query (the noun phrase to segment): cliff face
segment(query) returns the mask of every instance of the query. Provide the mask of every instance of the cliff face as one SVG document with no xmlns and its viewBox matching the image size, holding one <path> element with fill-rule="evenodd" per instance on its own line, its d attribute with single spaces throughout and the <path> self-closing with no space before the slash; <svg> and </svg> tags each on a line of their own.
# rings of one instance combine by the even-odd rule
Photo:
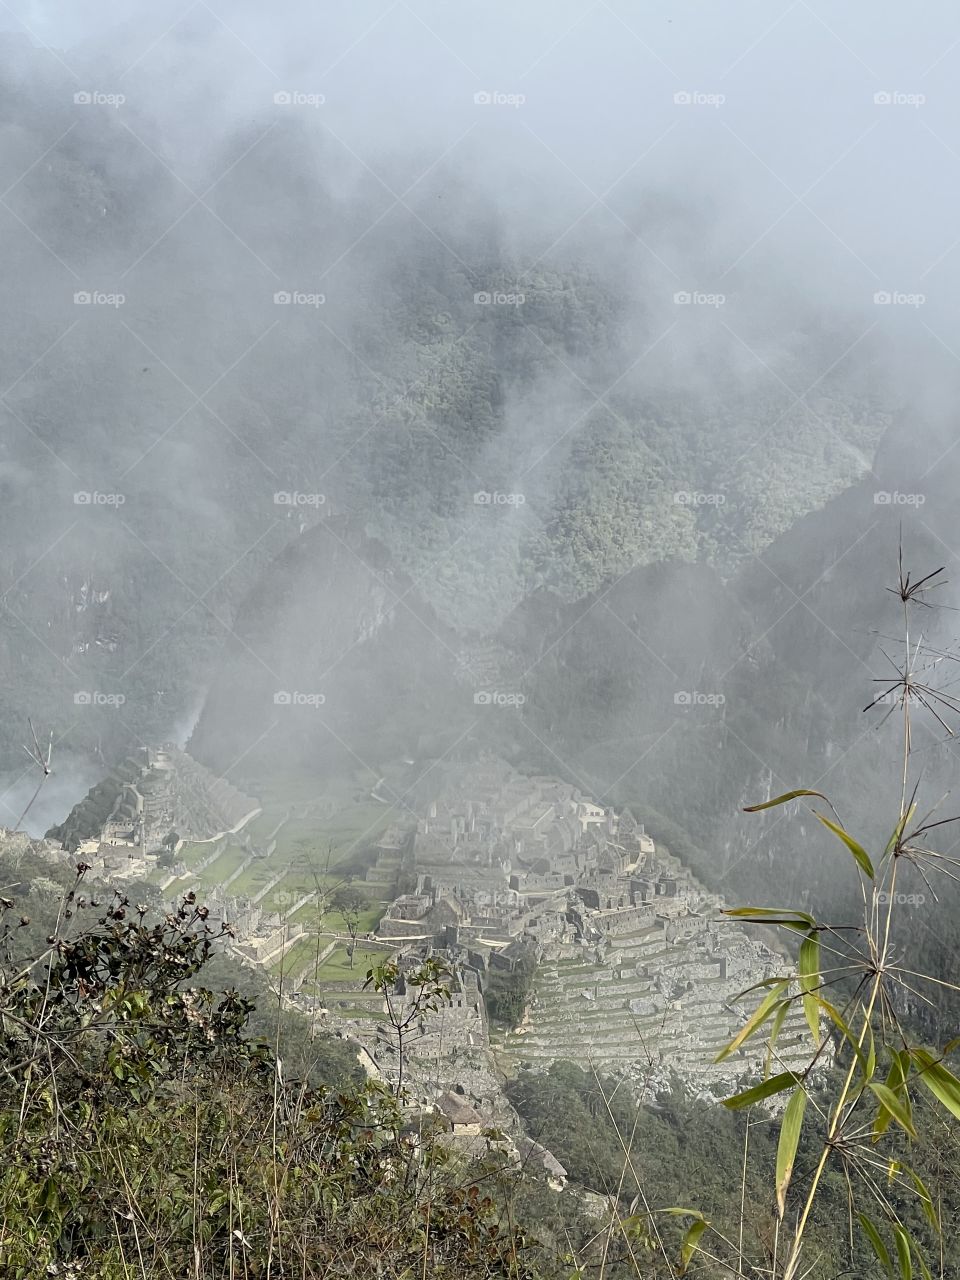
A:
<svg viewBox="0 0 960 1280">
<path fill-rule="evenodd" d="M 191 741 L 190 750 L 219 769 L 228 769 L 241 757 L 247 770 L 287 768 L 314 771 L 353 760 L 370 764 L 417 751 L 422 734 L 443 732 L 447 710 L 466 712 L 466 699 L 456 680 L 457 638 L 423 602 L 413 583 L 393 566 L 384 546 L 346 521 L 331 520 L 310 529 L 276 559 L 243 602 Z"/>
</svg>

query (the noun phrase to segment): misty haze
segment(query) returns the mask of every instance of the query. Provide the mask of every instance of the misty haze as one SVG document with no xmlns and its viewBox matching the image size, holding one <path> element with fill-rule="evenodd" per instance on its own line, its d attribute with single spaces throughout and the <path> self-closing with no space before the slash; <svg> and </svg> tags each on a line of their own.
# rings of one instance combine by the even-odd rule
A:
<svg viewBox="0 0 960 1280">
<path fill-rule="evenodd" d="M 0 1278 L 263 1277 L 786 1280 L 960 1275 L 960 758 L 960 230 L 960 14 L 937 0 L 915 13 L 895 4 L 565 0 L 514 5 L 370 0 L 345 5 L 104 2 L 92 8 L 13 0 L 0 7 L 0 257 L 4 270 L 0 397 Z"/>
</svg>

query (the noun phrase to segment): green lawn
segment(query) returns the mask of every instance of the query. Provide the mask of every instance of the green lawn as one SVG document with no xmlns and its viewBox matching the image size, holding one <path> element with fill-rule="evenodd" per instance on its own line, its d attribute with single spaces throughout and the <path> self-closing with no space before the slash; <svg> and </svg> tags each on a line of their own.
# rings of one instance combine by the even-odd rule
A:
<svg viewBox="0 0 960 1280">
<path fill-rule="evenodd" d="M 365 980 L 366 970 L 361 971 L 357 969 L 354 975 L 357 979 L 355 988 L 342 991 L 331 991 L 320 982 L 314 987 L 312 973 L 304 979 L 300 989 L 307 995 L 317 995 L 323 998 L 326 1003 L 333 1004 L 341 1000 L 348 1002 L 353 1007 L 363 1007 L 375 1010 L 380 1009 L 383 1002 L 381 996 L 370 988 L 364 989 L 362 985 Z"/>
<path fill-rule="evenodd" d="M 284 815 L 289 815 L 277 834 L 275 851 L 267 858 L 255 858 L 230 885 L 227 892 L 252 901 L 279 873 L 285 873 L 258 904 L 265 913 L 285 915 L 298 900 L 318 889 L 334 890 L 350 877 L 360 884 L 363 874 L 363 858 L 390 823 L 406 816 L 370 799 L 369 791 L 378 779 L 371 771 L 360 768 L 339 778 L 322 780 L 306 775 L 282 775 L 275 778 L 243 778 L 238 785 L 259 800 L 263 810 L 244 830 L 261 849 Z M 395 857 L 385 861 L 378 884 L 362 882 L 371 904 L 359 918 L 360 941 L 352 970 L 342 942 L 321 969 L 320 982 L 356 981 L 358 992 L 368 968 L 383 961 L 387 953 L 363 947 L 362 935 L 374 932 L 392 895 L 399 859 Z M 322 936 L 348 933 L 342 913 L 329 908 L 319 917 L 316 901 L 307 901 L 288 917 L 290 923 L 303 925 L 305 931 L 283 958 L 268 966 L 273 977 L 312 970 L 316 955 L 316 930 L 321 930 L 321 949 L 334 939 Z M 248 855 L 237 839 L 228 839 L 217 859 L 203 871 L 192 873 L 198 889 L 222 884 L 237 870 Z M 190 869 L 212 852 L 212 845 L 189 843 L 178 855 Z M 158 868 L 157 876 L 163 879 L 169 872 Z"/>
<path fill-rule="evenodd" d="M 357 932 L 361 939 L 363 934 L 374 931 L 383 915 L 385 907 L 379 903 L 375 903 L 360 915 Z M 346 922 L 341 912 L 331 908 L 323 915 L 323 930 L 333 933 L 348 933 Z"/>
<path fill-rule="evenodd" d="M 314 890 L 314 884 L 301 874 L 290 872 L 261 899 L 260 906 L 265 912 L 285 913 L 305 893 Z M 309 903 L 296 914 L 296 922 L 301 922 L 307 925 L 316 923 L 316 907 Z M 274 876 L 278 869 L 273 868 Z"/>
<path fill-rule="evenodd" d="M 189 868 L 211 854 L 213 846 L 210 842 L 204 843 L 191 842 L 183 845 L 176 855 L 177 860 L 184 862 Z"/>
<path fill-rule="evenodd" d="M 355 953 L 353 969 L 351 968 L 345 947 L 338 947 L 323 964 L 318 973 L 318 986 L 322 990 L 324 983 L 356 980 L 358 988 L 362 986 L 369 968 L 377 966 L 390 958 L 386 951 L 369 951 L 358 946 Z"/>
<path fill-rule="evenodd" d="M 246 851 L 240 846 L 236 844 L 228 844 L 223 853 L 208 867 L 197 874 L 199 880 L 204 884 L 211 885 L 221 885 L 241 864 L 247 856 Z"/>
<path fill-rule="evenodd" d="M 330 845 L 332 860 L 341 857 L 355 841 L 365 845 L 375 840 L 395 814 L 391 814 L 389 807 L 371 800 L 368 793 L 376 781 L 376 775 L 367 769 L 358 769 L 350 774 L 320 782 L 312 776 L 286 774 L 270 779 L 244 779 L 244 786 L 259 799 L 264 811 L 247 827 L 255 841 L 264 841 L 288 811 L 309 806 L 308 814 L 294 813 L 277 834 L 277 853 L 283 861 L 305 854 L 319 866 L 325 865 Z"/>
<path fill-rule="evenodd" d="M 386 1013 L 379 1009 L 373 1009 L 359 1005 L 349 1005 L 344 1007 L 336 1003 L 334 1007 L 334 1012 L 341 1017 L 347 1018 L 364 1019 L 382 1022 L 389 1021 Z"/>
<path fill-rule="evenodd" d="M 233 883 L 230 889 L 238 895 L 253 899 L 276 875 L 279 868 L 269 859 L 256 858 Z"/>
<path fill-rule="evenodd" d="M 313 899 L 304 903 L 286 918 L 293 924 L 301 924 L 309 930 L 315 930 L 319 922 L 322 933 L 348 933 L 346 922 L 341 912 L 329 906 L 320 913 L 317 900 Z M 304 894 L 315 890 L 312 882 L 291 873 L 272 890 L 260 904 L 266 911 L 283 913 Z M 371 905 L 360 915 L 358 931 L 360 935 L 375 931 L 390 898 L 387 890 L 382 899 L 371 894 Z M 239 884 L 242 877 L 234 884 Z"/>
<path fill-rule="evenodd" d="M 281 972 L 286 975 L 293 976 L 309 968 L 312 973 L 317 954 L 317 944 L 316 937 L 305 936 L 299 939 L 288 949 L 282 958 L 278 958 L 270 964 L 269 969 L 274 976 L 279 976 Z M 323 945 L 321 941 L 320 952 L 322 953 Z"/>
</svg>

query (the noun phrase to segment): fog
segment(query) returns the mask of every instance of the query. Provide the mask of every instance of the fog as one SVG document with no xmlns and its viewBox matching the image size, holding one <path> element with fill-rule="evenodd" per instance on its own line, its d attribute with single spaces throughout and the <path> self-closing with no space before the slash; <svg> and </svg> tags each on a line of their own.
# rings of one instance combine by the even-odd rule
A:
<svg viewBox="0 0 960 1280">
<path fill-rule="evenodd" d="M 366 645 L 380 617 L 317 532 L 330 516 L 379 541 L 442 661 L 455 659 L 477 689 L 485 678 L 475 647 L 510 648 L 512 668 L 529 678 L 539 659 L 525 609 L 540 590 L 564 610 L 608 590 L 635 591 L 630 609 L 661 636 L 652 653 L 648 637 L 629 656 L 645 668 L 669 665 L 681 632 L 738 633 L 740 655 L 777 647 L 779 618 L 762 598 L 788 588 L 797 600 L 843 561 L 864 531 L 852 514 L 821 545 L 736 579 L 779 538 L 863 483 L 887 521 L 871 546 L 879 596 L 893 564 L 900 523 L 929 553 L 951 560 L 956 540 L 946 478 L 954 458 L 960 239 L 955 222 L 960 18 L 944 3 L 907 16 L 900 5 L 352 4 L 267 11 L 261 5 L 99 4 L 94 11 L 39 3 L 4 6 L 2 28 L 4 764 L 13 770 L 28 715 L 57 742 L 50 804 L 69 805 L 99 772 L 146 741 L 186 738 L 223 770 L 275 734 L 257 699 L 300 679 L 319 679 L 347 655 L 370 655 L 360 685 L 377 687 L 423 661 L 415 634 L 387 657 Z M 540 752 L 602 788 L 615 784 L 597 745 L 626 731 L 593 702 L 589 742 L 542 741 L 561 694 L 540 685 L 510 750 L 522 762 L 535 730 Z M 871 618 L 830 619 L 800 656 L 839 680 Z M 568 655 L 566 614 L 541 644 L 581 691 L 598 683 L 611 655 Z M 413 752 L 428 719 L 416 696 L 390 703 L 376 733 Z M 697 561 L 712 566 L 718 592 L 625 579 L 633 570 Z M 332 704 L 327 729 L 372 767 L 369 715 Z M 637 740 L 624 767 L 661 725 L 648 689 L 625 701 Z M 664 698 L 715 660 L 718 681 L 737 664 L 737 650 L 685 654 L 691 672 L 672 671 Z M 762 721 L 781 713 L 771 700 L 749 708 Z M 658 598 L 664 615 L 645 617 L 644 600 Z M 673 766 L 648 756 L 651 780 Z M 437 718 L 459 723 L 439 694 Z M 822 748 L 834 727 L 809 727 Z"/>
</svg>

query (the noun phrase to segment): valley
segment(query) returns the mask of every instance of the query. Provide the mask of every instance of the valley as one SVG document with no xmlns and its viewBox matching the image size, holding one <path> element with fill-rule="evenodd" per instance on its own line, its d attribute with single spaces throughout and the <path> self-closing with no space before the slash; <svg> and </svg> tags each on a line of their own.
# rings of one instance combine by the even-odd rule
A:
<svg viewBox="0 0 960 1280">
<path fill-rule="evenodd" d="M 383 996 L 363 981 L 372 967 L 395 962 L 402 977 L 433 957 L 448 967 L 458 995 L 420 1022 L 404 1047 L 405 1067 L 428 1103 L 453 1084 L 472 1077 L 471 1103 L 489 1113 L 505 1106 L 497 1079 L 548 1070 L 555 1061 L 586 1059 L 595 1069 L 630 1079 L 651 1100 L 680 1090 L 709 1103 L 762 1077 L 771 1062 L 769 1050 L 743 1048 L 720 1064 L 713 1061 L 745 1020 L 737 999 L 745 989 L 770 980 L 790 963 L 787 955 L 723 919 L 723 898 L 707 891 L 666 847 L 657 845 L 630 811 L 600 806 L 557 777 L 523 775 L 493 754 L 460 764 L 445 759 L 398 762 L 377 778 L 359 773 L 318 794 L 303 778 L 265 791 L 261 805 L 169 745 L 148 750 L 106 779 L 56 832 L 104 884 L 151 886 L 167 913 L 188 894 L 231 930 L 230 952 L 238 963 L 259 968 L 284 1004 L 354 1045 L 373 1075 L 393 1081 L 400 1067 Z M 779 1032 L 774 1060 L 782 1071 L 804 1065 L 810 1037 L 797 1004 Z"/>
</svg>

